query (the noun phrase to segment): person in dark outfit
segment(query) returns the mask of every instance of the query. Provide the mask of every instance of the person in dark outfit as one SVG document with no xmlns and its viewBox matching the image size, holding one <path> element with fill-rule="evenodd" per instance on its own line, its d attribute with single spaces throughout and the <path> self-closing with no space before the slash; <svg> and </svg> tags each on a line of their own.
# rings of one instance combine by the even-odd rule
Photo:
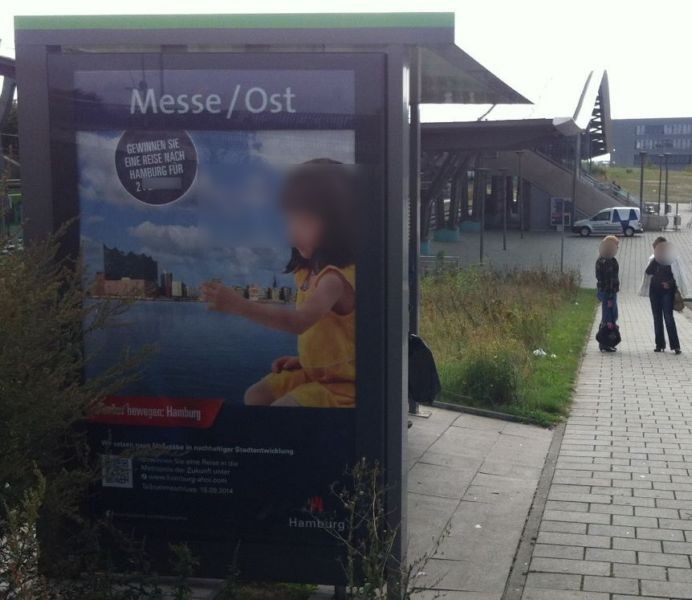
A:
<svg viewBox="0 0 692 600">
<path fill-rule="evenodd" d="M 680 345 L 673 309 L 675 296 L 679 286 L 676 276 L 681 277 L 670 245 L 664 237 L 658 237 L 653 244 L 654 252 L 645 271 L 645 286 L 648 279 L 648 292 L 654 321 L 655 339 L 655 352 L 664 352 L 666 348 L 666 340 L 664 330 L 664 322 L 670 347 L 678 356 L 681 352 Z"/>
<path fill-rule="evenodd" d="M 613 329 L 617 327 L 618 314 L 617 297 L 620 288 L 619 273 L 619 264 L 615 257 L 619 246 L 619 240 L 614 236 L 606 236 L 599 246 L 599 257 L 596 262 L 595 268 L 597 283 L 597 296 L 602 305 L 602 311 L 601 328 L 606 327 Z M 599 349 L 603 352 L 616 352 L 615 347 L 599 344 Z"/>
</svg>

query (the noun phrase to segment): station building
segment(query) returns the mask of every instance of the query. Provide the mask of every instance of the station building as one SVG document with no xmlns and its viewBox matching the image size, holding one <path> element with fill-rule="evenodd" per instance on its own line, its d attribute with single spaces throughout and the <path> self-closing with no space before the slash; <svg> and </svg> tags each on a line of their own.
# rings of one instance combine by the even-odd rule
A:
<svg viewBox="0 0 692 600">
<path fill-rule="evenodd" d="M 591 177 L 586 166 L 591 160 L 611 153 L 613 137 L 607 71 L 593 70 L 586 73 L 563 73 L 553 81 L 553 96 L 548 93 L 535 104 L 500 104 L 427 107 L 423 114 L 422 135 L 423 165 L 421 199 L 421 235 L 423 240 L 453 241 L 466 231 L 500 228 L 540 231 L 555 229 L 555 199 L 565 200 L 567 227 L 574 220 L 591 215 L 606 207 L 638 205 L 638 201 L 616 187 Z"/>
</svg>

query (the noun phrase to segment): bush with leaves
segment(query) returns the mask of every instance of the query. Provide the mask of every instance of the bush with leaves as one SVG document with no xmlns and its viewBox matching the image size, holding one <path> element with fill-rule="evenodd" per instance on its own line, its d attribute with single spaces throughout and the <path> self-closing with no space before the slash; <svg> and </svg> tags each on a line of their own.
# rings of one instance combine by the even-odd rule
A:
<svg viewBox="0 0 692 600">
<path fill-rule="evenodd" d="M 117 391 L 131 378 L 140 357 L 127 358 L 100 376 L 84 381 L 83 372 L 87 361 L 83 348 L 83 335 L 107 325 L 126 308 L 121 302 L 87 304 L 82 290 L 80 269 L 69 261 L 58 259 L 59 244 L 56 237 L 34 244 L 25 250 L 0 257 L 0 552 L 10 551 L 7 545 L 19 533 L 27 533 L 26 543 L 34 543 L 31 564 L 25 561 L 16 565 L 27 567 L 26 579 L 22 584 L 25 589 L 32 577 L 38 577 L 38 564 L 46 575 L 75 576 L 89 569 L 87 562 L 100 555 L 99 535 L 94 529 L 95 525 L 84 520 L 81 507 L 96 470 L 88 449 L 82 423 L 90 407 L 104 397 Z M 5 589 L 7 597 L 14 597 L 8 590 L 14 586 L 4 569 L 0 574 L 0 590 Z M 15 573 L 16 581 L 23 579 Z"/>
</svg>

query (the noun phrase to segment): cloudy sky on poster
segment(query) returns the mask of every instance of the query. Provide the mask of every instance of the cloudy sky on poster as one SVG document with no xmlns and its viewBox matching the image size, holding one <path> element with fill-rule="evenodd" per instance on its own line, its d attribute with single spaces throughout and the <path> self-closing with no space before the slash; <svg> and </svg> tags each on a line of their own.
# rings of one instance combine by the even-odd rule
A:
<svg viewBox="0 0 692 600">
<path fill-rule="evenodd" d="M 289 285 L 290 277 L 281 275 L 290 252 L 277 202 L 283 173 L 291 166 L 317 157 L 328 157 L 348 164 L 354 162 L 354 135 L 352 131 L 300 131 L 212 132 L 189 132 L 198 153 L 197 176 L 189 191 L 177 201 L 163 206 L 148 205 L 137 200 L 124 189 L 115 172 L 114 152 L 122 132 L 82 132 L 78 133 L 79 194 L 82 211 L 82 246 L 85 263 L 89 276 L 103 269 L 103 245 L 152 256 L 158 263 L 160 272 L 171 272 L 175 278 L 195 287 L 211 277 L 217 277 L 230 284 L 246 285 L 252 283 L 271 285 L 274 277 Z"/>
</svg>

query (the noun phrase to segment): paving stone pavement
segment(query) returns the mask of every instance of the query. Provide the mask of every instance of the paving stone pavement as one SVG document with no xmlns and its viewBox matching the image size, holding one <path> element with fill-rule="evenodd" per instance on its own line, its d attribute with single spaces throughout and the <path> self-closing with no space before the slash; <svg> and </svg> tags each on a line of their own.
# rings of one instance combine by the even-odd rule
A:
<svg viewBox="0 0 692 600">
<path fill-rule="evenodd" d="M 485 236 L 484 247 L 485 262 L 498 267 L 519 268 L 534 267 L 559 268 L 560 254 L 560 234 L 555 232 L 526 232 L 522 240 L 518 231 L 509 231 L 507 241 L 507 251 L 502 250 L 502 232 L 488 231 Z M 652 250 L 651 244 L 657 236 L 663 235 L 677 246 L 686 272 L 692 277 L 692 208 L 681 205 L 682 227 L 680 231 L 649 231 L 631 238 L 621 238 L 619 257 L 624 292 L 637 292 L 641 282 L 642 274 Z M 581 237 L 570 233 L 565 236 L 564 269 L 579 271 L 583 287 L 596 288 L 594 266 L 601 236 Z M 448 256 L 457 256 L 463 265 L 478 264 L 480 234 L 476 233 L 463 233 L 460 241 L 447 243 L 434 242 L 431 249 L 432 255 L 441 252 Z"/>
<path fill-rule="evenodd" d="M 624 341 L 616 354 L 599 354 L 593 335 L 579 375 L 572 411 L 569 417 L 529 569 L 522 600 L 623 600 L 635 598 L 664 599 L 692 599 L 692 362 L 692 320 L 680 315 L 677 320 L 682 346 L 691 353 L 676 356 L 671 353 L 656 354 L 648 299 L 625 293 L 620 298 L 620 325 Z"/>
</svg>

